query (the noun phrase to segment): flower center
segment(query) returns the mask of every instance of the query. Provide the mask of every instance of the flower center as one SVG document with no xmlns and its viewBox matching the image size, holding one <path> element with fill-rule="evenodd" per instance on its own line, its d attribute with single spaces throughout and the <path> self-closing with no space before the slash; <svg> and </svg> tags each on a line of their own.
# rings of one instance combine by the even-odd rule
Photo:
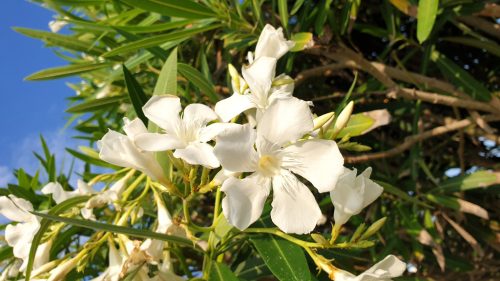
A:
<svg viewBox="0 0 500 281">
<path fill-rule="evenodd" d="M 259 160 L 258 163 L 258 171 L 265 176 L 270 177 L 280 174 L 279 173 L 281 166 L 281 160 L 274 156 L 270 155 L 262 155 Z"/>
</svg>

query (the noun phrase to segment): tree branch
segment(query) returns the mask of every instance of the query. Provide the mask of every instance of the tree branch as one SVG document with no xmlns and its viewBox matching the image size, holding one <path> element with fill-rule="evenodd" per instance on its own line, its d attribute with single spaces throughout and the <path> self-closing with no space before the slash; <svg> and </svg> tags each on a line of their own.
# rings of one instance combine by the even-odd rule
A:
<svg viewBox="0 0 500 281">
<path fill-rule="evenodd" d="M 379 159 L 393 157 L 398 155 L 402 153 L 410 148 L 418 142 L 423 141 L 429 138 L 437 136 L 453 131 L 459 130 L 464 128 L 474 123 L 474 121 L 468 118 L 458 121 L 454 121 L 448 124 L 442 126 L 436 127 L 430 130 L 423 132 L 419 134 L 408 137 L 403 143 L 389 150 L 381 152 L 371 153 L 361 155 L 353 156 L 345 156 L 344 158 L 347 163 L 356 163 Z M 483 116 L 483 120 L 490 121 L 499 121 L 500 117 L 493 115 Z"/>
</svg>

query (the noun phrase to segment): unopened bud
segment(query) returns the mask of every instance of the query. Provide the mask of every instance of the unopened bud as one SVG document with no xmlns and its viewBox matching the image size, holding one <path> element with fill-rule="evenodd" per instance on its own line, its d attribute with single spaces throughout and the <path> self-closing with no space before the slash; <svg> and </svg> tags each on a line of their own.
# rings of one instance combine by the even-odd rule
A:
<svg viewBox="0 0 500 281">
<path fill-rule="evenodd" d="M 354 105 L 353 101 L 350 101 L 344 108 L 340 114 L 339 114 L 334 126 L 333 131 L 333 136 L 336 136 L 347 124 L 349 120 L 353 110 L 353 105 Z"/>
<path fill-rule="evenodd" d="M 385 217 L 383 217 L 372 224 L 361 237 L 361 240 L 367 239 L 379 231 L 379 230 L 385 223 L 387 218 Z"/>
<path fill-rule="evenodd" d="M 324 114 L 313 119 L 314 126 L 313 130 L 316 130 L 321 128 L 324 130 L 325 130 L 330 126 L 334 119 L 335 114 L 334 112 L 331 112 Z"/>
</svg>

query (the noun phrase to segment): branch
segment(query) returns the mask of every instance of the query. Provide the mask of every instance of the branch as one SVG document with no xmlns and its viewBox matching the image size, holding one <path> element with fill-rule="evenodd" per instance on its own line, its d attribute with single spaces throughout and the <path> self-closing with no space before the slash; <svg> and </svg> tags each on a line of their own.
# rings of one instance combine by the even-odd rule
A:
<svg viewBox="0 0 500 281">
<path fill-rule="evenodd" d="M 405 151 L 409 149 L 418 142 L 453 131 L 459 130 L 464 128 L 474 123 L 474 121 L 468 118 L 458 121 L 454 121 L 448 124 L 434 128 L 430 130 L 423 132 L 419 134 L 408 137 L 403 143 L 391 149 L 386 151 L 366 154 L 355 156 L 349 156 L 343 157 L 347 163 L 356 163 L 379 159 L 393 157 L 399 155 Z M 482 117 L 485 121 L 499 121 L 500 117 L 492 115 Z"/>
<path fill-rule="evenodd" d="M 419 99 L 423 101 L 432 103 L 458 107 L 489 112 L 496 114 L 500 114 L 500 109 L 490 104 L 476 101 L 471 99 L 463 93 L 455 89 L 453 85 L 428 77 L 418 74 L 409 72 L 392 67 L 387 66 L 381 63 L 371 62 L 365 59 L 359 54 L 347 48 L 339 47 L 332 51 L 325 50 L 319 47 L 306 50 L 311 54 L 324 56 L 340 63 L 346 67 L 353 68 L 367 72 L 380 81 L 383 85 L 392 90 L 388 93 L 394 97 L 398 96 L 412 100 Z M 459 96 L 459 98 L 411 89 L 405 88 L 401 88 L 391 77 L 407 82 L 415 84 L 419 82 L 452 94 Z"/>
<path fill-rule="evenodd" d="M 498 39 L 500 39 L 500 25 L 498 24 L 493 23 L 487 20 L 474 16 L 462 16 L 457 19 L 466 24 L 474 27 L 488 34 L 497 38 Z"/>
<path fill-rule="evenodd" d="M 349 68 L 349 65 L 343 62 L 339 62 L 341 63 L 336 63 L 317 67 L 305 70 L 297 74 L 295 78 L 295 84 L 298 86 L 310 77 L 323 76 L 327 77 L 332 75 L 334 71 L 342 69 Z"/>
</svg>

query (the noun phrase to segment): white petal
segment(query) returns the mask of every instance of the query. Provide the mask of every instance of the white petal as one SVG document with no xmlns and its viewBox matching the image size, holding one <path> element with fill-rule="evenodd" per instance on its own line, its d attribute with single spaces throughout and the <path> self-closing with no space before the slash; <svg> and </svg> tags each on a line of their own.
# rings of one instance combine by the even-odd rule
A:
<svg viewBox="0 0 500 281">
<path fill-rule="evenodd" d="M 68 199 L 83 195 L 91 194 L 94 193 L 94 190 L 84 182 L 80 178 L 77 182 L 77 186 L 78 186 L 77 190 L 68 191 L 64 190 L 62 186 L 57 182 L 51 182 L 44 186 L 41 191 L 44 194 L 51 194 L 54 201 L 58 204 Z"/>
<path fill-rule="evenodd" d="M 196 123 L 202 126 L 214 120 L 218 119 L 217 114 L 209 107 L 205 105 L 196 103 L 194 104 L 190 104 L 185 107 L 183 114 L 183 122 L 187 124 Z"/>
<path fill-rule="evenodd" d="M 29 255 L 31 244 L 33 238 L 37 232 L 40 226 L 39 221 L 33 220 L 35 221 L 24 223 L 19 223 L 15 225 L 8 224 L 5 230 L 5 240 L 9 246 L 13 247 L 13 252 L 14 256 L 18 257 L 23 259 Z"/>
<path fill-rule="evenodd" d="M 367 206 L 373 202 L 382 194 L 383 190 L 383 188 L 379 185 L 373 181 L 369 179 L 369 177 L 371 173 L 371 167 L 369 167 L 358 177 L 364 180 L 364 185 L 363 206 L 363 208 Z"/>
<path fill-rule="evenodd" d="M 127 136 L 133 141 L 134 141 L 136 136 L 140 134 L 147 133 L 148 131 L 143 122 L 138 118 L 136 118 L 131 121 L 127 118 L 124 118 L 124 124 L 123 129 Z"/>
<path fill-rule="evenodd" d="M 257 153 L 254 148 L 255 139 L 256 137 L 255 130 L 248 125 L 242 125 L 229 128 L 220 133 L 217 137 L 214 152 L 220 162 L 222 167 L 229 172 L 252 172 L 256 170 Z"/>
<path fill-rule="evenodd" d="M 313 139 L 300 142 L 290 145 L 284 149 L 286 157 L 283 161 L 283 165 L 287 168 L 303 177 L 313 184 L 320 192 L 327 192 L 333 190 L 338 179 L 344 170 L 343 166 L 344 160 L 335 142 L 330 140 Z"/>
<path fill-rule="evenodd" d="M 202 142 L 207 142 L 214 139 L 216 136 L 226 129 L 233 127 L 237 127 L 238 125 L 239 124 L 231 123 L 214 123 L 202 128 L 201 129 L 199 133 L 199 141 Z"/>
<path fill-rule="evenodd" d="M 141 171 L 145 173 L 153 179 L 156 180 L 163 177 L 162 169 L 151 152 L 143 152 L 139 150 L 127 136 L 111 130 L 105 134 L 100 142 L 101 149 L 99 155 L 101 159 L 109 163 L 119 166 L 133 168 Z"/>
<path fill-rule="evenodd" d="M 174 153 L 174 157 L 182 159 L 188 163 L 194 165 L 201 165 L 212 169 L 220 166 L 219 162 L 216 156 L 215 156 L 213 147 L 208 144 L 204 143 L 193 143 L 182 149 L 176 149 Z"/>
<path fill-rule="evenodd" d="M 315 227 L 321 218 L 322 214 L 314 196 L 309 189 L 292 174 L 283 169 L 281 175 L 273 177 L 273 198 L 271 216 L 273 222 L 283 231 L 287 233 L 303 234 L 310 233 Z"/>
<path fill-rule="evenodd" d="M 267 57 L 261 57 L 253 62 L 252 64 L 247 67 L 242 67 L 242 74 L 250 89 L 257 103 L 261 106 L 267 106 L 268 91 L 271 89 L 272 81 L 275 75 L 276 62 L 277 62 L 275 58 Z"/>
<path fill-rule="evenodd" d="M 270 179 L 262 178 L 255 176 L 250 176 L 243 179 L 239 179 L 231 177 L 224 181 L 221 190 L 227 195 L 222 201 L 222 206 L 224 215 L 230 224 L 241 230 L 245 229 L 257 220 L 261 215 L 265 201 L 269 194 L 270 188 Z"/>
<path fill-rule="evenodd" d="M 30 202 L 24 199 L 15 197 L 13 196 L 10 198 L 5 196 L 0 196 L 0 214 L 8 219 L 12 221 L 19 222 L 27 222 L 32 220 L 33 215 L 28 211 L 33 211 L 33 208 Z M 11 198 L 14 198 L 16 199 L 17 205 Z M 19 208 L 22 206 L 24 208 Z"/>
<path fill-rule="evenodd" d="M 180 100 L 178 97 L 167 95 L 161 96 L 153 96 L 142 108 L 144 113 L 146 117 L 168 133 L 173 134 L 180 121 L 179 114 L 181 110 L 181 105 Z"/>
<path fill-rule="evenodd" d="M 136 136 L 135 143 L 137 146 L 139 148 L 146 151 L 163 151 L 186 147 L 185 146 L 185 143 L 180 140 L 176 137 L 168 134 L 152 133 L 146 133 Z"/>
<path fill-rule="evenodd" d="M 251 95 L 242 95 L 235 92 L 233 95 L 216 103 L 215 107 L 215 111 L 221 119 L 222 121 L 227 122 L 241 113 L 255 106 L 255 104 L 250 100 Z"/>
<path fill-rule="evenodd" d="M 259 37 L 255 51 L 255 55 L 256 59 L 262 56 L 266 56 L 273 57 L 277 59 L 281 57 L 292 48 L 296 44 L 292 41 L 286 40 L 281 27 L 276 30 L 272 25 L 267 24 L 262 31 Z"/>
<path fill-rule="evenodd" d="M 35 260 L 34 258 L 33 270 L 35 270 L 41 266 L 49 262 L 50 251 L 52 246 L 52 242 L 50 239 L 50 241 L 43 243 L 39 245 L 36 251 Z M 31 243 L 30 246 L 31 248 Z"/>
<path fill-rule="evenodd" d="M 393 278 L 401 276 L 404 272 L 406 268 L 406 264 L 393 255 L 389 255 L 366 271 L 358 276 L 360 281 L 381 280 L 389 280 Z"/>
<path fill-rule="evenodd" d="M 273 79 L 273 83 L 274 82 L 278 83 L 285 80 L 289 81 L 289 83 L 285 83 L 278 86 L 274 86 L 271 88 L 271 92 L 284 96 L 291 96 L 294 90 L 294 80 L 289 76 L 285 74 L 281 74 L 279 75 Z"/>
<path fill-rule="evenodd" d="M 284 99 L 278 99 L 265 111 L 257 126 L 257 133 L 273 143 L 280 145 L 288 142 L 297 140 L 307 133 L 311 132 L 313 128 L 313 118 L 307 103 L 294 97 Z"/>
</svg>

